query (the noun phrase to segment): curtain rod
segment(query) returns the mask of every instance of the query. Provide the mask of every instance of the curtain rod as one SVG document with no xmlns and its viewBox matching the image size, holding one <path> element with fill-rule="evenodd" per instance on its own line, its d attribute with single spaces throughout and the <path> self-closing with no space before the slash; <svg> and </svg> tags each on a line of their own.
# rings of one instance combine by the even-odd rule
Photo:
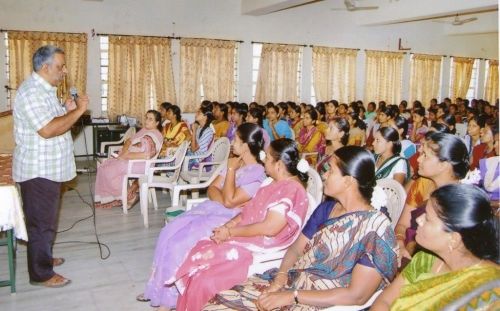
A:
<svg viewBox="0 0 500 311">
<path fill-rule="evenodd" d="M 335 47 L 322 46 L 318 45 L 309 45 L 309 47 L 320 47 L 335 48 L 341 49 L 354 50 L 358 51 L 361 49 L 357 48 L 351 48 Z"/>
<path fill-rule="evenodd" d="M 94 35 L 101 36 L 117 36 L 130 37 L 137 36 L 149 38 L 159 38 L 176 39 L 180 39 L 180 37 L 164 36 L 155 36 L 141 35 L 123 34 L 115 34 L 101 33 L 97 33 Z"/>
<path fill-rule="evenodd" d="M 172 36 L 154 36 L 142 35 L 122 34 L 116 34 L 100 33 L 96 33 L 97 36 L 122 36 L 126 37 L 137 36 L 151 38 L 166 38 L 175 40 L 179 40 L 184 38 L 189 39 L 202 39 L 209 40 L 228 41 L 233 41 L 241 43 L 245 42 L 241 40 L 217 39 L 209 38 L 198 38 L 184 37 L 176 36 L 178 37 Z"/>
<path fill-rule="evenodd" d="M 412 52 L 408 54 L 412 55 L 417 54 L 422 55 L 435 56 L 448 57 L 448 55 L 432 54 L 420 53 L 416 52 Z"/>
<path fill-rule="evenodd" d="M 259 44 L 269 44 L 286 45 L 294 45 L 298 46 L 307 47 L 307 44 L 298 44 L 282 43 L 275 43 L 265 42 L 255 41 L 251 41 L 252 44 L 256 43 Z"/>
<path fill-rule="evenodd" d="M 0 29 L 1 34 L 2 33 L 5 32 L 9 32 L 13 31 L 18 32 L 35 32 L 40 33 L 44 32 L 49 33 L 53 33 L 70 34 L 88 34 L 84 32 L 77 33 L 79 32 L 66 32 L 48 31 L 38 31 L 24 30 L 20 30 L 4 29 Z"/>
<path fill-rule="evenodd" d="M 184 37 L 178 37 L 180 38 L 193 39 L 210 40 L 227 41 L 232 41 L 240 43 L 244 43 L 244 41 L 242 40 L 238 40 L 222 39 L 206 38 L 200 38 Z"/>
<path fill-rule="evenodd" d="M 392 51 L 375 50 L 368 49 L 364 49 L 364 51 L 371 51 L 382 52 L 397 53 L 404 54 L 408 54 L 408 52 Z"/>
</svg>

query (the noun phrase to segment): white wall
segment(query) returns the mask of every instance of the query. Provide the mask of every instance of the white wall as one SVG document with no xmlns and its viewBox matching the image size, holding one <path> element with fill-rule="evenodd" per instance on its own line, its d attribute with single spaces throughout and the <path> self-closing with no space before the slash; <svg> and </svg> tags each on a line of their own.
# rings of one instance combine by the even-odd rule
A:
<svg viewBox="0 0 500 311">
<path fill-rule="evenodd" d="M 411 52 L 463 56 L 498 59 L 498 33 L 474 35 L 445 35 L 445 25 L 426 21 L 380 26 L 356 26 L 351 13 L 330 10 L 332 2 L 324 1 L 263 16 L 241 16 L 240 0 L 185 0 L 179 1 L 169 0 L 105 0 L 101 1 L 67 0 L 1 0 L 0 5 L 0 29 L 72 32 L 90 32 L 92 28 L 101 33 L 133 34 L 236 39 L 246 41 L 240 45 L 239 78 L 239 100 L 249 102 L 251 99 L 251 63 L 252 47 L 250 41 L 308 44 L 361 49 L 358 61 L 357 96 L 362 99 L 364 76 L 364 49 L 397 50 L 398 38 L 403 38 L 404 46 L 412 48 Z M 93 116 L 100 116 L 99 39 L 89 37 L 88 52 L 88 80 L 87 91 L 92 99 L 91 108 Z M 311 48 L 307 47 L 304 52 L 302 88 L 302 100 L 308 102 L 310 98 L 311 68 Z M 174 71 L 177 95 L 179 88 L 179 45 L 174 40 L 173 47 Z M 446 75 L 449 64 L 445 64 L 442 96 L 447 96 Z M 409 62 L 406 61 L 404 81 L 408 81 Z M 403 99 L 408 97 L 408 87 L 407 82 L 403 89 Z M 4 77 L 0 74 L 0 85 L 4 85 Z"/>
</svg>

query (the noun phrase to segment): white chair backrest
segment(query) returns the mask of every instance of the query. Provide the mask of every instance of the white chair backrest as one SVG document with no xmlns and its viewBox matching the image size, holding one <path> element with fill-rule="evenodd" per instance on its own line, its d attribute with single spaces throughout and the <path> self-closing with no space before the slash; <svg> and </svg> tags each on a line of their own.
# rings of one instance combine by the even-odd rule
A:
<svg viewBox="0 0 500 311">
<path fill-rule="evenodd" d="M 187 150 L 190 143 L 189 141 L 184 141 L 176 150 L 174 155 L 173 156 L 175 160 L 174 162 L 174 166 L 178 168 L 174 171 L 174 175 L 171 179 L 177 181 L 179 177 L 182 166 L 182 162 L 184 161 Z"/>
<path fill-rule="evenodd" d="M 387 209 L 391 219 L 392 226 L 394 229 L 398 221 L 403 210 L 406 199 L 406 191 L 400 183 L 393 179 L 387 178 L 377 180 L 377 186 L 381 187 L 387 195 Z"/>
<path fill-rule="evenodd" d="M 129 127 L 126 132 L 125 132 L 123 137 L 123 141 L 125 141 L 130 138 L 134 136 L 136 133 L 136 128 L 134 127 Z"/>
<path fill-rule="evenodd" d="M 311 194 L 311 195 L 315 200 L 318 205 L 322 202 L 323 194 L 323 184 L 320 176 L 317 171 L 313 168 L 308 169 L 308 174 L 309 178 L 307 184 L 307 192 Z"/>
<path fill-rule="evenodd" d="M 230 142 L 228 138 L 226 137 L 222 137 L 217 139 L 216 139 L 210 151 L 210 153 L 214 155 L 213 156 L 212 162 L 221 162 L 227 160 L 229 156 L 230 148 Z"/>
<path fill-rule="evenodd" d="M 463 139 L 466 135 L 467 133 L 467 124 L 465 123 L 456 123 L 455 125 L 456 131 L 456 135 Z"/>
</svg>

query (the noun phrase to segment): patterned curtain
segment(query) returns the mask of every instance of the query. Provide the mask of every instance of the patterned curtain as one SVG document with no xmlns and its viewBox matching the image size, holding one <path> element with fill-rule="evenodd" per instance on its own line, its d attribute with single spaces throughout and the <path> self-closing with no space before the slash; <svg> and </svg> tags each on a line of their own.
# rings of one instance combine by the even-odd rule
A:
<svg viewBox="0 0 500 311">
<path fill-rule="evenodd" d="M 416 100 L 421 101 L 425 108 L 428 108 L 431 98 L 438 98 L 440 90 L 440 79 L 442 60 L 442 56 L 419 54 L 414 54 L 411 60 L 410 89 L 410 103 Z"/>
<path fill-rule="evenodd" d="M 300 54 L 301 50 L 299 46 L 293 45 L 263 44 L 257 82 L 255 99 L 257 103 L 264 104 L 269 101 L 279 102 L 280 101 L 298 101 L 299 83 L 297 74 L 300 58 Z"/>
<path fill-rule="evenodd" d="M 109 36 L 109 53 L 108 117 L 115 119 L 117 115 L 124 114 L 136 117 L 142 120 L 146 111 L 150 108 L 150 101 L 151 89 L 153 92 L 153 102 L 170 101 L 175 102 L 175 93 L 170 51 L 170 39 L 164 38 L 133 36 Z"/>
<path fill-rule="evenodd" d="M 357 50 L 353 49 L 347 49 L 323 47 L 314 47 L 313 48 L 313 84 L 317 101 L 325 101 L 335 99 L 341 102 L 347 103 L 355 100 L 356 84 L 356 66 Z"/>
<path fill-rule="evenodd" d="M 10 31 L 8 33 L 9 59 L 9 86 L 11 89 L 11 98 L 15 97 L 15 91 L 20 85 L 33 71 L 32 58 L 36 50 L 42 46 L 49 44 L 56 46 L 64 50 L 66 65 L 68 72 L 65 79 L 58 88 L 57 94 L 60 99 L 64 99 L 68 97 L 70 87 L 76 87 L 79 93 L 84 94 L 86 91 L 87 69 L 87 35 L 83 33 L 79 34 L 40 32 Z"/>
<path fill-rule="evenodd" d="M 499 77 L 498 60 L 489 60 L 489 65 L 488 74 L 486 80 L 484 99 L 488 101 L 492 106 L 499 97 Z"/>
<path fill-rule="evenodd" d="M 397 104 L 401 101 L 402 83 L 403 61 L 404 53 L 396 52 L 372 51 L 365 51 L 366 55 L 366 64 L 365 83 L 364 100 L 365 102 L 385 100 L 388 104 Z"/>
<path fill-rule="evenodd" d="M 200 87 L 203 87 L 204 94 L 204 98 L 208 100 L 226 102 L 234 99 L 235 81 L 234 73 L 235 65 L 236 41 L 201 39 L 192 39 L 186 38 L 181 40 L 181 80 L 180 101 L 182 110 L 188 112 L 193 112 L 197 109 L 200 98 Z"/>
<path fill-rule="evenodd" d="M 452 70 L 451 77 L 451 85 L 452 85 L 450 97 L 454 102 L 458 97 L 463 98 L 466 96 L 470 84 L 474 62 L 474 58 L 466 58 L 454 57 L 453 60 L 454 65 Z"/>
</svg>

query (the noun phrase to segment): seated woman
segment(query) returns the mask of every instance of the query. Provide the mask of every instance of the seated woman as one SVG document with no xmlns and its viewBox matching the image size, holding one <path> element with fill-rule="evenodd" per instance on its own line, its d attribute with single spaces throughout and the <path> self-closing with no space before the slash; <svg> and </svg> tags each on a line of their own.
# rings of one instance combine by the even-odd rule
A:
<svg viewBox="0 0 500 311">
<path fill-rule="evenodd" d="M 233 153 L 238 157 L 228 160 L 227 169 L 219 176 L 214 181 L 208 188 L 208 195 L 209 199 L 177 217 L 162 229 L 156 247 L 151 276 L 146 286 L 145 293 L 136 297 L 140 301 L 150 301 L 151 306 L 160 306 L 164 308 L 174 308 L 176 304 L 178 293 L 174 286 L 166 287 L 165 281 L 175 276 L 176 271 L 185 258 L 187 254 L 198 241 L 209 237 L 213 229 L 227 222 L 241 211 L 240 207 L 255 195 L 266 176 L 258 154 L 263 150 L 262 130 L 257 125 L 246 123 L 239 126 L 233 144 Z"/>
<path fill-rule="evenodd" d="M 231 112 L 231 123 L 227 132 L 227 136 L 230 141 L 232 142 L 236 135 L 236 130 L 241 124 L 245 122 L 247 115 L 248 111 L 248 107 L 246 104 L 242 103 L 236 103 L 233 108 Z"/>
<path fill-rule="evenodd" d="M 209 149 L 214 140 L 215 132 L 211 124 L 213 120 L 212 106 L 208 105 L 206 106 L 202 105 L 198 110 L 195 116 L 195 123 L 192 124 L 192 132 L 190 150 L 188 150 L 187 155 L 191 156 L 194 155 L 201 155 L 206 153 Z M 197 166 L 200 161 L 199 159 L 195 159 L 190 161 L 189 165 L 189 169 Z M 205 159 L 201 159 L 202 162 Z"/>
<path fill-rule="evenodd" d="M 270 106 L 267 110 L 267 119 L 263 121 L 264 128 L 267 132 L 272 141 L 282 138 L 287 138 L 291 139 L 293 136 L 292 131 L 287 122 L 282 120 L 278 119 L 279 108 L 276 106 Z"/>
<path fill-rule="evenodd" d="M 98 167 L 97 172 L 95 186 L 95 207 L 100 208 L 109 208 L 121 206 L 122 180 L 127 172 L 129 160 L 144 159 L 149 159 L 158 154 L 161 148 L 163 139 L 161 132 L 161 116 L 159 112 L 155 110 L 149 110 L 146 114 L 144 127 L 132 137 L 126 141 L 116 158 L 110 158 L 106 160 Z M 131 187 L 128 192 L 128 202 L 130 206 L 137 201 L 137 187 Z M 139 163 L 131 168 L 134 173 L 144 173 L 145 167 L 145 163 Z"/>
<path fill-rule="evenodd" d="M 373 158 L 369 152 L 358 146 L 346 146 L 337 150 L 330 161 L 330 169 L 326 175 L 324 186 L 325 195 L 334 197 L 334 201 L 326 201 L 317 207 L 298 238 L 287 251 L 278 271 L 272 269 L 261 275 L 252 277 L 243 284 L 218 294 L 204 310 L 222 310 L 227 309 L 250 310 L 268 310 L 288 306 L 287 310 L 315 310 L 334 305 L 343 305 L 364 304 L 373 295 L 376 290 L 384 288 L 394 278 L 397 268 L 397 247 L 390 221 L 383 213 L 370 206 L 372 199 L 375 182 L 375 171 Z"/>
<path fill-rule="evenodd" d="M 389 178 L 393 179 L 404 185 L 410 176 L 410 168 L 407 160 L 400 156 L 401 148 L 398 131 L 392 127 L 381 127 L 376 133 L 373 145 L 375 154 L 376 166 L 376 179 Z"/>
<path fill-rule="evenodd" d="M 482 186 L 489 196 L 491 201 L 491 205 L 498 210 L 499 206 L 500 194 L 500 152 L 498 126 L 492 126 L 491 129 L 491 133 L 486 133 L 483 135 L 492 135 L 494 140 L 493 145 L 493 149 L 494 155 L 488 156 L 484 158 L 479 161 L 479 167 L 481 178 L 481 182 Z"/>
<path fill-rule="evenodd" d="M 171 106 L 167 108 L 166 117 L 169 121 L 163 129 L 163 145 L 159 155 L 160 158 L 164 158 L 170 156 L 174 154 L 176 149 L 185 141 L 191 139 L 191 134 L 188 126 L 185 122 L 181 121 L 181 111 L 179 107 L 175 105 L 171 105 Z"/>
<path fill-rule="evenodd" d="M 498 286 L 487 286 L 492 282 L 500 280 L 498 225 L 498 218 L 493 215 L 487 195 L 477 187 L 463 184 L 445 185 L 433 192 L 425 208 L 425 213 L 417 219 L 418 227 L 416 238 L 419 244 L 428 250 L 417 253 L 409 264 L 387 289 L 376 300 L 371 310 L 444 310 L 471 310 L 475 309 L 488 310 L 498 309 L 492 305 L 496 302 L 498 308 Z"/>
<path fill-rule="evenodd" d="M 366 125 L 363 121 L 359 119 L 359 113 L 355 112 L 351 112 L 346 116 L 350 126 L 349 137 L 348 145 L 361 146 L 365 146 L 366 134 Z"/>
<path fill-rule="evenodd" d="M 218 138 L 222 137 L 226 137 L 229 129 L 230 124 L 228 120 L 228 107 L 226 104 L 222 103 L 218 103 L 213 105 L 213 112 L 215 120 L 214 121 L 215 137 Z"/>
<path fill-rule="evenodd" d="M 498 125 L 496 124 L 490 125 L 486 124 L 480 131 L 480 144 L 475 146 L 474 147 L 472 153 L 470 171 L 479 168 L 479 163 L 481 159 L 483 159 L 495 156 L 494 143 L 494 137 L 495 133 L 498 133 Z"/>
<path fill-rule="evenodd" d="M 468 121 L 467 128 L 467 134 L 464 139 L 466 145 L 469 152 L 469 156 L 473 156 L 472 155 L 473 148 L 481 143 L 480 139 L 481 129 L 485 127 L 486 123 L 486 118 L 481 115 L 473 114 L 472 118 Z"/>
<path fill-rule="evenodd" d="M 300 106 L 290 106 L 288 110 L 289 117 L 291 122 L 290 126 L 294 133 L 294 136 L 297 137 L 299 136 L 299 133 L 303 126 L 303 124 L 301 116 L 301 110 Z"/>
<path fill-rule="evenodd" d="M 333 121 L 329 121 L 329 128 L 326 137 L 326 139 L 329 143 L 326 148 L 324 157 L 320 161 L 316 167 L 319 174 L 323 177 L 325 173 L 329 170 L 329 162 L 335 151 L 344 146 L 347 145 L 350 129 L 349 124 L 347 120 L 343 118 L 337 118 Z"/>
<path fill-rule="evenodd" d="M 171 106 L 172 106 L 172 104 L 168 102 L 162 102 L 159 107 L 158 110 L 160 112 L 161 118 L 161 122 L 162 128 L 166 128 L 164 127 L 170 122 L 166 116 L 168 108 Z"/>
<path fill-rule="evenodd" d="M 455 184 L 465 177 L 469 166 L 467 149 L 462 140 L 455 135 L 436 132 L 428 134 L 420 152 L 418 174 L 422 177 L 429 179 L 434 183 L 436 188 L 449 184 Z M 416 246 L 414 242 L 417 227 L 416 220 L 424 211 L 425 201 L 419 206 L 411 205 L 407 202 L 395 228 L 396 236 L 400 249 L 401 259 L 406 258 L 404 261 L 408 261 L 414 252 Z M 424 192 L 420 194 L 425 200 L 429 197 L 433 187 L 426 187 L 428 193 Z"/>
<path fill-rule="evenodd" d="M 263 129 L 263 124 L 265 108 L 262 106 L 259 106 L 251 108 L 250 107 L 247 117 L 246 121 L 249 123 L 256 124 L 260 127 L 263 135 L 264 145 L 264 150 L 265 150 L 269 147 L 270 141 L 269 135 L 268 135 L 267 131 Z"/>
<path fill-rule="evenodd" d="M 412 119 L 413 121 L 411 130 L 409 134 L 409 138 L 413 143 L 418 144 L 420 143 L 421 139 L 423 139 L 428 130 L 426 118 L 425 120 L 425 108 L 421 107 L 420 107 L 413 109 Z"/>
<path fill-rule="evenodd" d="M 298 143 L 298 149 L 300 153 L 318 153 L 315 155 L 309 155 L 305 158 L 314 166 L 318 160 L 325 152 L 326 143 L 325 139 L 323 135 L 316 126 L 318 119 L 318 114 L 316 110 L 312 109 L 305 112 L 303 120 L 303 126 L 299 133 L 299 135 L 296 139 Z"/>
<path fill-rule="evenodd" d="M 416 145 L 408 139 L 407 140 L 408 126 L 408 120 L 401 116 L 399 116 L 394 119 L 395 127 L 397 130 L 399 134 L 400 138 L 401 148 L 400 155 L 408 160 L 417 152 Z"/>
<path fill-rule="evenodd" d="M 299 160 L 299 155 L 295 142 L 289 139 L 279 139 L 272 142 L 265 156 L 265 168 L 268 175 L 274 179 L 272 183 L 259 189 L 255 197 L 244 206 L 241 213 L 222 226 L 215 229 L 211 239 L 199 241 L 191 251 L 173 279 L 169 283 L 174 282 L 181 293 L 177 302 L 176 310 L 199 310 L 217 293 L 244 281 L 247 277 L 248 269 L 253 260 L 253 252 L 273 252 L 277 249 L 282 249 L 290 245 L 297 237 L 303 224 L 308 208 L 308 198 L 303 185 L 307 180 L 307 174 L 308 166 L 305 160 Z"/>
</svg>

